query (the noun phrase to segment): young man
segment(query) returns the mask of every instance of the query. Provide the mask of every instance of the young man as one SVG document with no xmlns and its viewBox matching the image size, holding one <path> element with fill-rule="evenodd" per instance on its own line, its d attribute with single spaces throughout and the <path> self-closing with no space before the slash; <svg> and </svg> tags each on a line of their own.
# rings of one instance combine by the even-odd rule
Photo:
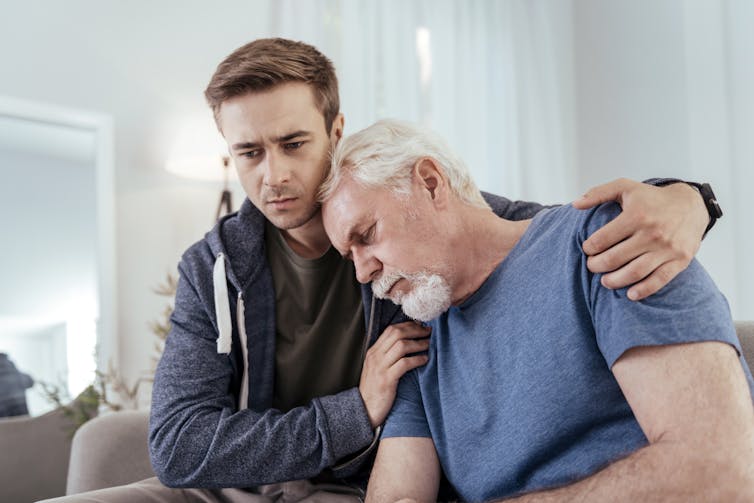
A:
<svg viewBox="0 0 754 503">
<path fill-rule="evenodd" d="M 332 249 L 323 227 L 316 191 L 329 168 L 330 152 L 343 134 L 344 119 L 339 109 L 337 81 L 332 63 L 312 46 L 283 39 L 262 39 L 239 48 L 219 65 L 205 92 L 248 197 L 237 214 L 228 216 L 183 255 L 171 331 L 154 382 L 149 441 L 152 464 L 162 484 L 155 480 L 98 493 L 101 501 L 128 501 L 136 493 L 143 502 L 151 498 L 227 498 L 237 501 L 267 501 L 284 493 L 293 498 L 356 499 L 341 493 L 360 494 L 371 466 L 380 427 L 392 405 L 398 380 L 405 372 L 427 362 L 424 356 L 413 354 L 427 349 L 428 329 L 409 321 L 393 303 L 374 300 L 368 287 L 359 287 L 352 265 Z M 613 287 L 635 282 L 639 297 L 651 294 L 687 265 L 696 250 L 709 220 L 701 197 L 684 183 L 661 188 L 625 181 L 596 189 L 583 203 L 587 205 L 621 196 L 625 210 L 621 219 L 591 243 L 595 270 L 614 270 Z M 499 215 L 514 219 L 530 218 L 543 207 L 532 203 L 516 203 L 488 194 L 487 199 Z"/>
<path fill-rule="evenodd" d="M 600 275 L 590 272 L 582 246 L 588 237 L 620 213 L 617 204 L 605 204 L 587 212 L 564 206 L 543 211 L 529 221 L 511 221 L 494 215 L 459 160 L 434 135 L 399 121 L 382 121 L 342 141 L 333 156 L 333 168 L 322 189 L 324 225 L 334 247 L 354 262 L 359 281 L 372 286 L 375 296 L 400 304 L 407 316 L 430 323 L 431 333 L 428 364 L 403 376 L 395 403 L 385 426 L 366 500 L 392 502 L 404 497 L 436 502 L 441 467 L 464 501 L 485 501 L 520 496 L 516 501 L 754 501 L 754 383 L 743 359 L 726 301 L 696 261 L 656 295 L 639 302 L 629 301 L 625 290 L 609 290 L 602 285 Z"/>
</svg>

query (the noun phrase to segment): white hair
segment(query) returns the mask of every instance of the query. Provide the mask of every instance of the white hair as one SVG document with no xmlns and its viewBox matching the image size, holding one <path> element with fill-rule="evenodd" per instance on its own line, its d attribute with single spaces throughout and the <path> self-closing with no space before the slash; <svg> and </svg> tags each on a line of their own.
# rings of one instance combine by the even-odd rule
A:
<svg viewBox="0 0 754 503">
<path fill-rule="evenodd" d="M 454 154 L 443 139 L 435 133 L 408 122 L 391 119 L 384 119 L 340 141 L 332 156 L 330 171 L 320 187 L 319 200 L 324 201 L 329 199 L 342 181 L 346 173 L 363 186 L 368 187 L 388 187 L 396 194 L 407 196 L 410 192 L 413 168 L 416 162 L 423 158 L 432 158 L 440 167 L 448 179 L 450 190 L 464 202 L 472 206 L 489 209 L 488 205 L 477 188 L 462 160 Z"/>
</svg>

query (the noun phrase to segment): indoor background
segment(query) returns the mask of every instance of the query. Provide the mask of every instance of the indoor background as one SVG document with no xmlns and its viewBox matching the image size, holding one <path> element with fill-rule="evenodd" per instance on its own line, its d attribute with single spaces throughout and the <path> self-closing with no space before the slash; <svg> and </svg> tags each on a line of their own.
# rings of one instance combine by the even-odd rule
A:
<svg viewBox="0 0 754 503">
<path fill-rule="evenodd" d="M 175 267 L 183 250 L 201 237 L 213 224 L 222 181 L 197 181 L 165 171 L 169 159 L 199 156 L 214 148 L 218 141 L 202 93 L 217 64 L 235 48 L 258 37 L 281 36 L 313 43 L 335 62 L 348 135 L 384 116 L 420 122 L 442 133 L 467 162 L 481 188 L 513 198 L 549 203 L 568 202 L 590 186 L 623 176 L 639 180 L 659 176 L 711 182 L 726 214 L 703 243 L 699 257 L 728 299 L 735 319 L 754 319 L 754 238 L 750 195 L 754 175 L 754 1 L 631 0 L 371 1 L 362 0 L 192 1 L 0 1 L 0 187 L 2 242 L 0 254 L 0 351 L 9 351 L 19 367 L 38 378 L 67 381 L 74 392 L 90 380 L 94 359 L 90 356 L 98 333 L 100 366 L 110 360 L 131 381 L 150 369 L 155 337 L 148 324 L 160 317 L 167 300 L 152 291 Z M 14 122 L 18 110 L 31 110 L 41 121 Z M 28 397 L 36 413 L 46 406 L 31 390 Z M 241 203 L 242 191 L 234 185 L 234 207 Z M 58 127 L 50 117 L 66 117 L 67 127 Z M 148 388 L 142 388 L 142 405 L 148 400 Z"/>
</svg>

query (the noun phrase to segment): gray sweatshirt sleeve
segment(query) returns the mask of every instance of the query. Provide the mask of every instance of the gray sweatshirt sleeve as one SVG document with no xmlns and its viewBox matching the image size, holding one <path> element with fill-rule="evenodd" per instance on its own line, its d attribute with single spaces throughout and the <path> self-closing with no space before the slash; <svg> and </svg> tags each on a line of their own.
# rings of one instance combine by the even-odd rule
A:
<svg viewBox="0 0 754 503">
<path fill-rule="evenodd" d="M 149 449 L 152 465 L 161 482 L 170 487 L 201 487 L 205 488 L 248 487 L 287 480 L 313 477 L 342 458 L 369 445 L 374 436 L 358 390 L 353 388 L 334 395 L 314 399 L 308 405 L 283 413 L 277 410 L 236 410 L 233 356 L 217 353 L 213 305 L 196 287 L 182 261 L 171 330 L 155 376 L 149 430 Z"/>
<path fill-rule="evenodd" d="M 521 201 L 512 201 L 504 197 L 484 192 L 481 192 L 484 198 L 498 216 L 510 220 L 523 220 L 531 218 L 543 209 L 550 207 L 542 205 L 538 203 Z"/>
</svg>

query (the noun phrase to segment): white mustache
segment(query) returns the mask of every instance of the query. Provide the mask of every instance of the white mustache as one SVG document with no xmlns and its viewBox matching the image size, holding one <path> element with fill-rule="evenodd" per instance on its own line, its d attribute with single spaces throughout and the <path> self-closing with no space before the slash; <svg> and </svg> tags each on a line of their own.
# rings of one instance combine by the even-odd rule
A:
<svg viewBox="0 0 754 503">
<path fill-rule="evenodd" d="M 398 280 L 406 278 L 403 274 L 396 272 L 385 275 L 383 275 L 372 283 L 372 288 L 374 295 L 378 298 L 383 299 L 387 297 L 387 293 Z"/>
</svg>

